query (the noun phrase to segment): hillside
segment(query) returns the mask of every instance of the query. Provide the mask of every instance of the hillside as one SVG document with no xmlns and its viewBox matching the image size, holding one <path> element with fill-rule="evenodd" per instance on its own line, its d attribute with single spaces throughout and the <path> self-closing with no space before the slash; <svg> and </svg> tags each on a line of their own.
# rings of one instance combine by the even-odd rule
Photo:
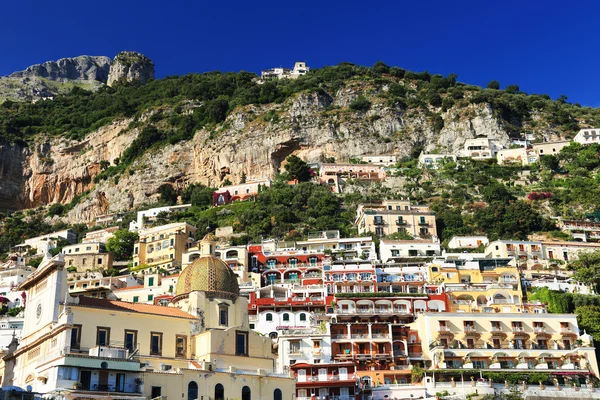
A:
<svg viewBox="0 0 600 400">
<path fill-rule="evenodd" d="M 149 81 L 145 84 L 120 82 L 92 92 L 76 88 L 52 101 L 29 103 L 4 102 L 0 110 L 0 208 L 15 210 L 53 203 L 72 204 L 66 220 L 73 222 L 91 221 L 96 215 L 138 207 L 159 200 L 158 188 L 165 183 L 179 191 L 193 182 L 218 188 L 224 181 L 239 182 L 243 177 L 275 177 L 287 155 L 296 154 L 311 163 L 332 158 L 341 163 L 361 154 L 395 153 L 407 158 L 422 150 L 458 154 L 466 139 L 481 136 L 495 138 L 505 145 L 524 132 L 534 132 L 539 139 L 571 138 L 580 128 L 600 125 L 600 110 L 569 104 L 563 99 L 553 101 L 544 95 L 526 95 L 513 85 L 504 90 L 480 88 L 458 82 L 455 75 L 446 76 L 416 73 L 378 63 L 372 69 L 346 63 L 316 70 L 296 80 L 257 82 L 256 75 L 248 72 L 195 74 Z M 397 190 L 402 188 L 402 180 L 388 182 Z"/>
</svg>

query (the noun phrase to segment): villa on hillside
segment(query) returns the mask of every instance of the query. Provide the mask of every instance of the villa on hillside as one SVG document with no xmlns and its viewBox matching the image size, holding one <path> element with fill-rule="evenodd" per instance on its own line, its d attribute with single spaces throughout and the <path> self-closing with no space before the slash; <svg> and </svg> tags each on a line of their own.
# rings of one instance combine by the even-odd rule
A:
<svg viewBox="0 0 600 400">
<path fill-rule="evenodd" d="M 277 68 L 273 68 L 261 71 L 261 80 L 276 79 L 284 79 L 286 78 L 291 79 L 295 79 L 301 76 L 306 74 L 310 69 L 305 62 L 301 61 L 302 62 L 296 62 L 293 69 L 279 67 Z"/>
<path fill-rule="evenodd" d="M 584 144 L 600 143 L 600 128 L 595 128 L 591 129 L 581 129 L 578 133 L 574 138 L 573 141 L 582 144 L 586 145 Z"/>
</svg>

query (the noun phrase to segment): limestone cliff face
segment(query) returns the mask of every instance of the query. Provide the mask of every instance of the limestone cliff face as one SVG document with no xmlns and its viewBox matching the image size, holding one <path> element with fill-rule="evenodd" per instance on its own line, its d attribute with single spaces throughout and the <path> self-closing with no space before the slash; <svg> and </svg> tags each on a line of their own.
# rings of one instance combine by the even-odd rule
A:
<svg viewBox="0 0 600 400">
<path fill-rule="evenodd" d="M 106 83 L 111 87 L 116 81 L 124 80 L 128 82 L 136 80 L 144 83 L 150 79 L 154 79 L 154 64 L 148 57 L 136 52 L 125 51 L 118 54 L 113 61 L 110 67 L 110 72 Z"/>
<path fill-rule="evenodd" d="M 110 58 L 103 56 L 84 56 L 60 59 L 57 61 L 49 61 L 42 64 L 36 64 L 29 67 L 26 70 L 12 73 L 9 77 L 14 78 L 28 78 L 41 77 L 56 81 L 65 80 L 86 80 L 97 81 L 105 83 L 107 81 L 111 62 Z"/>
<path fill-rule="evenodd" d="M 82 143 L 57 140 L 40 141 L 36 148 L 0 147 L 0 205 L 22 208 L 57 202 L 68 203 L 78 194 L 86 191 L 90 192 L 68 215 L 69 222 L 92 221 L 96 215 L 129 209 L 158 199 L 157 188 L 166 183 L 181 188 L 193 182 L 219 187 L 225 179 L 238 183 L 244 173 L 247 178 L 274 177 L 286 157 L 293 153 L 311 162 L 318 162 L 324 157 L 334 157 L 339 163 L 364 154 L 389 154 L 408 155 L 417 144 L 428 150 L 437 149 L 459 154 L 466 139 L 481 135 L 494 138 L 505 144 L 509 143 L 509 134 L 487 105 L 471 105 L 462 109 L 451 109 L 443 114 L 444 127 L 437 132 L 426 113 L 388 105 L 372 96 L 372 107 L 366 112 L 353 112 L 345 106 L 360 94 L 358 90 L 343 89 L 333 95 L 310 93 L 302 93 L 281 104 L 239 108 L 230 114 L 224 124 L 215 132 L 200 130 L 192 140 L 151 150 L 135 161 L 118 180 L 110 179 L 94 185 L 93 178 L 100 173 L 101 161 L 106 160 L 112 165 L 138 135 L 138 129 L 127 129 L 130 121 L 125 120 L 106 126 L 92 133 Z M 278 115 L 277 122 L 266 122 L 262 117 L 269 111 Z M 143 126 L 147 120 L 135 125 Z"/>
</svg>

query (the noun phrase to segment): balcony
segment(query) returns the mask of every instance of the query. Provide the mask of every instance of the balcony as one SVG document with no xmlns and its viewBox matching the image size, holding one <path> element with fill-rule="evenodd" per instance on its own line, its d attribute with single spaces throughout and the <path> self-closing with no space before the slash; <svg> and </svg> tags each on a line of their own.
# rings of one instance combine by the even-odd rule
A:
<svg viewBox="0 0 600 400">
<path fill-rule="evenodd" d="M 438 330 L 441 332 L 449 332 L 451 331 L 449 327 L 447 326 L 439 326 Z"/>
<path fill-rule="evenodd" d="M 352 335 L 351 333 L 351 338 L 354 339 L 369 339 L 369 335 L 366 333 L 353 333 Z"/>
<path fill-rule="evenodd" d="M 427 227 L 431 226 L 431 224 L 429 222 L 425 221 L 422 221 L 418 222 L 419 227 L 420 226 Z"/>
<path fill-rule="evenodd" d="M 534 327 L 534 332 L 537 333 L 546 333 L 546 328 L 544 327 Z"/>
<path fill-rule="evenodd" d="M 403 220 L 396 220 L 396 225 L 399 226 L 403 226 L 407 225 L 407 221 Z"/>
<path fill-rule="evenodd" d="M 381 219 L 374 219 L 373 224 L 376 225 L 383 225 L 385 224 L 383 220 Z"/>
<path fill-rule="evenodd" d="M 524 327 L 520 326 L 513 326 L 512 329 L 513 333 L 520 333 L 525 332 L 525 331 Z"/>
<path fill-rule="evenodd" d="M 332 333 L 331 336 L 332 339 L 349 339 L 348 334 L 343 333 L 341 334 L 336 334 Z"/>
</svg>

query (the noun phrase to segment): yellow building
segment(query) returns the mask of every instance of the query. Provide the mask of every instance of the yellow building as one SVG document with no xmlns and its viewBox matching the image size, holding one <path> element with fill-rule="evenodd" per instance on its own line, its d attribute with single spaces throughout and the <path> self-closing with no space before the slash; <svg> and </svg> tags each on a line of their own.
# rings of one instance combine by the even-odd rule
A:
<svg viewBox="0 0 600 400">
<path fill-rule="evenodd" d="M 435 214 L 431 212 L 428 206 L 422 205 L 413 205 L 409 201 L 401 200 L 385 200 L 380 204 L 360 204 L 357 209 L 357 214 L 355 222 L 358 227 L 359 234 L 364 233 L 373 232 L 379 236 L 384 236 L 399 232 L 405 232 L 414 237 L 428 238 L 432 237 L 436 238 L 437 234 Z"/>
<path fill-rule="evenodd" d="M 518 270 L 514 265 L 514 260 L 510 258 L 489 259 L 485 258 L 475 258 L 469 254 L 461 257 L 450 257 L 435 259 L 428 265 L 430 282 L 443 282 L 445 291 L 448 297 L 448 308 L 450 312 L 519 312 L 523 311 L 521 284 Z"/>
<path fill-rule="evenodd" d="M 598 377 L 598 364 L 590 335 L 580 335 L 575 314 L 539 314 L 505 313 L 495 314 L 458 312 L 460 313 L 428 313 L 420 314 L 414 323 L 408 325 L 418 331 L 423 343 L 429 343 L 429 346 L 423 346 L 423 353 L 429 368 L 438 370 L 463 369 L 503 370 L 516 369 L 525 372 L 552 372 L 558 375 L 579 373 L 584 376 L 590 372 Z"/>
<path fill-rule="evenodd" d="M 147 229 L 141 230 L 139 234 L 139 241 L 135 244 L 133 262 L 134 267 L 145 265 L 168 269 L 181 266 L 182 262 L 182 254 L 190 247 L 194 245 L 196 228 L 184 222 L 180 223 L 174 223 Z"/>
<path fill-rule="evenodd" d="M 25 313 L 25 323 L 22 342 L 6 356 L 3 386 L 31 386 L 34 392 L 49 393 L 64 387 L 61 393 L 69 399 L 78 398 L 144 399 L 153 398 L 224 400 L 229 399 L 292 399 L 295 392 L 295 382 L 288 373 L 278 373 L 269 338 L 260 336 L 249 328 L 246 299 L 240 296 L 236 276 L 226 264 L 214 256 L 214 242 L 206 240 L 201 243 L 203 255 L 184 270 L 177 281 L 174 299 L 169 307 L 85 297 L 72 298 L 66 294 L 67 284 L 64 262 L 61 255 L 47 261 L 20 286 L 27 291 L 28 306 Z"/>
</svg>

